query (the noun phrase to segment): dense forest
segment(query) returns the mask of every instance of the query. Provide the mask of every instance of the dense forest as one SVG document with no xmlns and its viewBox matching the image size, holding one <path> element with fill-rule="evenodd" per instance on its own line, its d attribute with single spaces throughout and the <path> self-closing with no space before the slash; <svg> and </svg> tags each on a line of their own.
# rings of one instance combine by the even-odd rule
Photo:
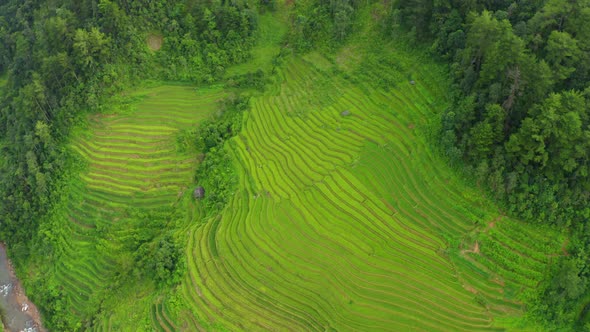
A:
<svg viewBox="0 0 590 332">
<path fill-rule="evenodd" d="M 562 257 L 539 290 L 537 301 L 529 304 L 531 318 L 545 320 L 548 327 L 578 328 L 588 313 L 590 278 L 590 151 L 590 27 L 590 1 L 552 0 L 494 1 L 399 0 L 384 2 L 380 27 L 385 36 L 399 35 L 429 49 L 432 56 L 447 64 L 454 83 L 451 89 L 453 103 L 440 118 L 440 149 L 454 166 L 484 188 L 505 207 L 507 214 L 516 215 L 532 223 L 544 223 L 566 228 L 571 235 L 567 256 Z M 275 8 L 274 0 L 251 3 L 247 1 L 201 1 L 183 0 L 149 1 L 106 0 L 62 1 L 9 0 L 0 6 L 0 74 L 7 77 L 6 88 L 0 92 L 0 194 L 0 238 L 26 257 L 28 242 L 38 230 L 39 222 L 59 198 L 61 179 L 67 176 L 68 159 L 63 145 L 71 128 L 87 114 L 104 110 L 106 100 L 140 79 L 183 81 L 201 84 L 221 81 L 228 66 L 248 60 L 257 27 L 258 12 Z M 290 22 L 290 31 L 284 43 L 296 53 L 316 49 L 337 49 L 355 30 L 355 14 L 367 3 L 349 0 L 294 1 Z M 216 156 L 217 148 L 231 132 L 239 130 L 239 121 L 232 117 L 246 109 L 244 99 L 228 100 L 230 112 L 217 123 L 204 123 L 201 128 L 210 135 L 196 138 L 198 147 L 224 163 L 223 156 Z M 145 44 L 147 36 L 157 43 L 166 37 L 157 54 Z M 196 175 L 205 178 L 216 166 L 205 162 Z M 208 178 L 224 190 L 229 190 L 225 179 Z M 263 85 L 257 76 L 248 76 L 245 84 Z M 210 204 L 225 204 L 223 196 Z"/>
</svg>

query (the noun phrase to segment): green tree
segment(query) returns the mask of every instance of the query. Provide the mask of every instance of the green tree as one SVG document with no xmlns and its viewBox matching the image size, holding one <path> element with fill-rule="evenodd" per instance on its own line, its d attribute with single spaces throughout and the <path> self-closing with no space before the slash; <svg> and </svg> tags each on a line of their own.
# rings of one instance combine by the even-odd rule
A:
<svg viewBox="0 0 590 332">
<path fill-rule="evenodd" d="M 562 81 L 567 79 L 576 69 L 576 65 L 580 59 L 581 53 L 580 49 L 578 47 L 577 42 L 569 33 L 553 30 L 549 36 L 546 48 L 546 58 L 553 71 L 555 81 Z"/>
<path fill-rule="evenodd" d="M 560 260 L 554 271 L 553 276 L 544 290 L 541 298 L 542 302 L 541 309 L 543 315 L 562 325 L 575 326 L 577 319 L 575 311 L 579 299 L 587 292 L 588 284 L 588 278 L 585 271 L 586 265 L 584 257 L 579 256 L 577 257 L 565 257 Z"/>
<path fill-rule="evenodd" d="M 400 11 L 401 24 L 406 27 L 412 29 L 418 39 L 423 40 L 430 36 L 430 27 L 433 15 L 434 3 L 432 0 L 401 0 L 397 2 L 396 8 Z"/>
<path fill-rule="evenodd" d="M 468 143 L 468 149 L 470 157 L 474 160 L 483 160 L 491 157 L 494 147 L 503 141 L 503 132 L 506 112 L 499 104 L 488 104 L 485 109 L 484 119 L 476 124 L 470 129 Z"/>
<path fill-rule="evenodd" d="M 100 61 L 106 59 L 110 52 L 110 39 L 103 34 L 98 28 L 92 27 L 90 31 L 82 29 L 77 29 L 74 36 L 74 42 L 73 46 L 74 52 L 74 58 L 77 63 L 82 66 L 83 69 L 95 69 L 98 65 Z"/>
<path fill-rule="evenodd" d="M 530 165 L 537 167 L 547 176 L 555 180 L 559 180 L 574 174 L 578 176 L 587 176 L 587 169 L 590 147 L 590 132 L 588 128 L 588 119 L 586 102 L 581 93 L 572 91 L 559 94 L 552 94 L 540 105 L 533 108 L 530 115 L 524 120 L 518 132 L 511 136 L 506 146 L 508 153 L 524 167 Z"/>
</svg>

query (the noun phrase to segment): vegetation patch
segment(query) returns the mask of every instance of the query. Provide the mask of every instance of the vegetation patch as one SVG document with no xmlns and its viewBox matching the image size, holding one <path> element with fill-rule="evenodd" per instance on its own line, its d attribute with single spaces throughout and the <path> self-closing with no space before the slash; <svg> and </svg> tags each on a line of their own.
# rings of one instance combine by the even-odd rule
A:
<svg viewBox="0 0 590 332">
<path fill-rule="evenodd" d="M 225 143 L 231 138 L 240 132 L 242 123 L 243 113 L 249 106 L 248 98 L 240 96 L 233 96 L 221 101 L 220 113 L 214 118 L 201 124 L 197 132 L 197 149 L 204 153 L 204 159 L 198 168 L 195 175 L 195 179 L 198 184 L 203 187 L 205 193 L 203 203 L 206 209 L 206 215 L 213 215 L 220 212 L 233 194 L 237 181 L 237 177 L 233 163 L 232 158 L 225 149 Z"/>
</svg>

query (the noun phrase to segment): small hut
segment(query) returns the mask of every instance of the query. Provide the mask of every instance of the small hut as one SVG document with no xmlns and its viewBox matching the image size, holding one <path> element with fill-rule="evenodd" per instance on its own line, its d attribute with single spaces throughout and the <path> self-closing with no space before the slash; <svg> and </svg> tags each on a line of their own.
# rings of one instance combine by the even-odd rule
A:
<svg viewBox="0 0 590 332">
<path fill-rule="evenodd" d="M 352 115 L 350 114 L 352 113 L 348 110 L 345 110 L 341 112 L 340 115 L 344 117 Z"/>
<path fill-rule="evenodd" d="M 195 199 L 200 199 L 204 198 L 205 194 L 205 190 L 201 185 L 194 190 L 193 195 Z"/>
</svg>

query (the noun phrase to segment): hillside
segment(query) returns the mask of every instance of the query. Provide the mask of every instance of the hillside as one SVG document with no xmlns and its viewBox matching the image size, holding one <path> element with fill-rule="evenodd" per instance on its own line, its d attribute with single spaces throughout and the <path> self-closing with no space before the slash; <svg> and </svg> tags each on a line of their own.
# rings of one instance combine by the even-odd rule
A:
<svg viewBox="0 0 590 332">
<path fill-rule="evenodd" d="M 195 228 L 189 242 L 189 272 L 187 297 L 198 304 L 194 314 L 229 330 L 388 330 L 395 329 L 462 330 L 502 328 L 504 319 L 522 314 L 523 301 L 542 278 L 546 267 L 561 246 L 556 237 L 505 216 L 479 193 L 468 188 L 429 150 L 425 135 L 432 121 L 445 105 L 443 74 L 438 67 L 417 55 L 388 45 L 371 53 L 363 43 L 350 45 L 330 59 L 314 54 L 291 60 L 280 72 L 281 85 L 270 94 L 254 98 L 242 133 L 227 145 L 241 170 L 238 192 L 220 218 L 213 218 L 206 226 Z M 374 83 L 392 79 L 394 88 L 382 88 Z M 523 235 L 537 240 L 531 244 L 519 241 Z M 412 86 L 406 78 L 411 77 L 417 83 Z"/>
<path fill-rule="evenodd" d="M 94 328 L 114 330 L 268 330 L 384 330 L 397 329 L 464 330 L 504 328 L 506 319 L 520 315 L 527 295 L 542 278 L 546 266 L 562 246 L 558 239 L 505 216 L 479 193 L 465 186 L 429 148 L 426 133 L 448 101 L 444 95 L 444 70 L 416 53 L 390 43 L 376 49 L 364 43 L 362 35 L 329 59 L 316 53 L 290 57 L 277 73 L 267 93 L 250 99 L 251 110 L 244 116 L 242 132 L 225 145 L 240 178 L 236 192 L 219 216 L 190 216 L 204 210 L 192 206 L 190 170 L 195 168 L 195 159 L 179 152 L 175 144 L 176 130 L 193 126 L 212 112 L 223 91 L 167 86 L 144 89 L 127 95 L 134 102 L 124 112 L 90 118 L 88 130 L 75 134 L 70 147 L 87 163 L 62 210 L 65 242 L 56 244 L 64 250 L 47 271 L 62 288 L 68 311 L 83 322 L 93 317 Z M 179 287 L 164 292 L 127 281 L 119 289 L 116 303 L 108 295 L 119 269 L 131 264 L 132 256 L 125 251 L 150 223 L 171 228 L 186 248 L 187 269 Z M 521 234 L 538 240 L 533 243 L 520 243 Z M 183 220 L 174 222 L 166 213 L 177 213 Z M 203 224 L 194 221 L 206 217 Z"/>
<path fill-rule="evenodd" d="M 320 4 L 313 3 L 261 3 L 254 21 L 249 5 L 212 4 L 219 18 L 205 8 L 191 9 L 190 2 L 155 10 L 156 15 L 182 17 L 182 26 L 190 26 L 181 10 L 202 13 L 208 51 L 190 44 L 190 32 L 182 36 L 152 29 L 128 44 L 144 43 L 135 64 L 124 65 L 123 47 L 112 62 L 97 67 L 102 75 L 79 88 L 81 94 L 100 86 L 92 100 L 99 105 L 69 117 L 50 108 L 55 98 L 46 97 L 48 117 L 12 130 L 31 131 L 20 138 L 32 149 L 4 148 L 5 155 L 26 165 L 27 172 L 0 163 L 4 180 L 11 169 L 39 193 L 42 183 L 51 189 L 21 207 L 39 217 L 28 230 L 5 215 L 7 221 L 0 233 L 7 239 L 25 287 L 42 312 L 48 328 L 58 331 L 457 331 L 544 330 L 551 326 L 540 320 L 543 288 L 552 282 L 557 267 L 569 258 L 568 244 L 573 238 L 567 230 L 517 217 L 491 195 L 468 167 L 449 157 L 443 140 L 448 112 L 456 107 L 456 87 L 448 66 L 412 37 L 387 35 L 382 32 L 388 11 L 382 3 L 352 4 L 347 25 L 334 18 L 303 40 L 314 19 L 304 16 L 318 9 L 317 20 L 325 19 Z M 3 117 L 15 121 L 9 110 L 25 102 L 27 92 L 39 99 L 39 79 L 33 74 L 33 82 L 7 98 Z M 137 65 L 152 64 L 154 72 L 111 86 L 105 83 Z M 221 30 L 235 43 L 240 26 L 249 31 L 243 45 L 222 42 Z M 32 193 L 4 199 L 16 207 Z M 148 41 L 162 37 L 162 48 L 146 50 Z M 204 198 L 195 198 L 194 189 L 204 185 Z M 331 29 L 344 37 L 326 41 Z M 14 87 L 15 81 L 0 79 L 0 86 Z M 240 16 L 239 26 L 224 25 Z M 33 207 L 46 203 L 46 212 Z M 587 318 L 579 306 L 580 322 Z M 7 237 L 14 230 L 20 240 Z M 129 13 L 129 21 L 142 18 Z M 189 48 L 194 57 L 182 56 Z"/>
</svg>

